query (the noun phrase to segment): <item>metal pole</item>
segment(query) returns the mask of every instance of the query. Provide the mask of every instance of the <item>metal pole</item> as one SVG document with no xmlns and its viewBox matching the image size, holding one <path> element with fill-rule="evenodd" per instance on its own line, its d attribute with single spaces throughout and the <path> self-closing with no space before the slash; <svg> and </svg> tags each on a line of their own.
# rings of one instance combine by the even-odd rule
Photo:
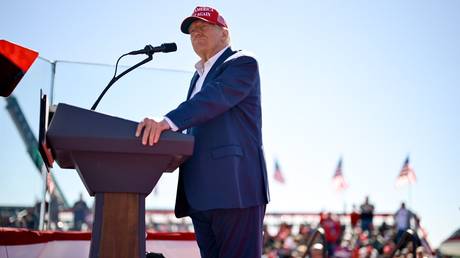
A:
<svg viewBox="0 0 460 258">
<path fill-rule="evenodd" d="M 51 77 L 50 94 L 50 105 L 53 105 L 54 101 L 54 86 L 56 71 L 56 67 L 57 61 L 53 61 L 52 63 L 51 61 Z"/>
<path fill-rule="evenodd" d="M 51 195 L 50 198 L 48 208 L 48 219 L 46 224 L 46 226 L 44 222 L 45 216 L 46 203 L 47 181 L 48 171 L 45 164 L 44 163 L 42 167 L 43 187 L 43 199 L 41 204 L 40 217 L 40 230 L 49 229 L 50 229 L 50 221 L 51 199 Z M 52 61 L 46 60 L 51 64 L 50 93 L 50 105 L 52 105 L 54 97 L 54 85 L 56 70 L 56 61 Z"/>
<path fill-rule="evenodd" d="M 58 61 L 52 61 L 41 56 L 38 57 L 38 58 L 50 64 L 51 66 L 50 91 L 50 105 L 54 104 L 53 103 L 54 97 L 54 85 L 56 70 L 56 65 Z M 70 62 L 68 63 L 74 63 L 72 62 L 68 61 Z"/>
<path fill-rule="evenodd" d="M 41 172 L 42 173 L 43 185 L 42 200 L 40 208 L 39 225 L 39 230 L 44 230 L 44 224 L 45 210 L 46 206 L 45 205 L 46 201 L 47 183 L 47 174 L 48 172 L 46 168 L 46 165 L 42 165 Z"/>
<path fill-rule="evenodd" d="M 408 209 L 413 209 L 412 204 L 412 200 L 411 187 L 412 183 L 410 182 L 408 182 Z"/>
</svg>

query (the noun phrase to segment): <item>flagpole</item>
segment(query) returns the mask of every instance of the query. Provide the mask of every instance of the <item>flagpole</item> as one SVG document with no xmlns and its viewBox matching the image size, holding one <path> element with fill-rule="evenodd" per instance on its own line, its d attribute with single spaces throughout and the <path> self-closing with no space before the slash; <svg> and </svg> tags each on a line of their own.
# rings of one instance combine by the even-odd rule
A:
<svg viewBox="0 0 460 258">
<path fill-rule="evenodd" d="M 343 159 L 341 156 L 338 162 L 337 167 L 333 176 L 332 180 L 337 194 L 340 194 L 342 200 L 343 210 L 344 215 L 346 212 L 346 198 L 345 193 L 347 186 L 347 185 L 344 179 L 342 169 L 342 163 Z M 338 210 L 340 211 L 340 207 Z"/>
<path fill-rule="evenodd" d="M 412 183 L 409 182 L 408 185 L 408 208 L 409 206 L 411 210 L 413 208 L 412 205 L 411 191 Z"/>
<path fill-rule="evenodd" d="M 342 189 L 339 193 L 341 197 L 342 201 L 341 199 L 342 203 L 342 213 L 344 213 L 345 215 L 346 211 L 346 204 L 345 199 L 346 199 L 345 195 L 346 189 Z"/>
<path fill-rule="evenodd" d="M 411 167 L 409 163 L 409 155 L 407 155 L 406 159 L 400 172 L 398 177 L 397 178 L 397 186 L 406 183 L 408 188 L 407 190 L 408 194 L 406 204 L 407 202 L 407 206 L 412 208 L 412 185 L 416 180 L 415 173 Z"/>
</svg>

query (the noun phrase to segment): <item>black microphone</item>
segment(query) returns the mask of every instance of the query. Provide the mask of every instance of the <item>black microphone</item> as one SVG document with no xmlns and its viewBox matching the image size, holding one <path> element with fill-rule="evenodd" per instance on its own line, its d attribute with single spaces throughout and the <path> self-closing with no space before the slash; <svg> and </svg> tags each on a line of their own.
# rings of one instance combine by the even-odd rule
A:
<svg viewBox="0 0 460 258">
<path fill-rule="evenodd" d="M 144 49 L 133 51 L 132 51 L 127 54 L 132 55 L 145 54 L 149 55 L 153 55 L 154 53 L 161 52 L 165 53 L 177 51 L 177 45 L 174 43 L 165 43 L 160 46 L 158 46 L 154 47 L 150 45 L 146 45 Z"/>
</svg>

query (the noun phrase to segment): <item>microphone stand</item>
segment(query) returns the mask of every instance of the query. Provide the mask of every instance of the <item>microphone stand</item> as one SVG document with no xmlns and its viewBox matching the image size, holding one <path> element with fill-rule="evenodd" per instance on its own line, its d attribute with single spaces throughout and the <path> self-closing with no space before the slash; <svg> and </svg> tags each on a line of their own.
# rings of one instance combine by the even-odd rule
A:
<svg viewBox="0 0 460 258">
<path fill-rule="evenodd" d="M 94 111 L 101 100 L 102 98 L 111 86 L 119 79 L 131 71 L 144 64 L 152 60 L 153 58 L 153 54 L 149 54 L 147 58 L 136 64 L 123 72 L 117 76 L 116 77 L 116 72 L 117 68 L 115 68 L 115 73 L 113 77 L 105 88 L 99 96 L 91 108 L 91 110 L 93 110 Z M 121 56 L 118 60 L 116 66 L 117 67 L 119 60 L 123 57 L 129 54 L 129 53 Z"/>
</svg>

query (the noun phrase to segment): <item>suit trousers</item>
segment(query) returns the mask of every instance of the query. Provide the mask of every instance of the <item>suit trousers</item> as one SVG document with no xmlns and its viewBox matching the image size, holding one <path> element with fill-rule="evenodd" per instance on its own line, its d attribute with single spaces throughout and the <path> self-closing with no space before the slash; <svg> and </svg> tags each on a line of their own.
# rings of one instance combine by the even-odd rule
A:
<svg viewBox="0 0 460 258">
<path fill-rule="evenodd" d="M 194 227 L 197 241 L 202 258 L 260 258 L 262 254 L 263 238 L 263 222 L 266 205 L 260 205 L 247 208 L 223 209 L 218 209 L 203 211 L 198 211 L 190 214 Z"/>
</svg>

